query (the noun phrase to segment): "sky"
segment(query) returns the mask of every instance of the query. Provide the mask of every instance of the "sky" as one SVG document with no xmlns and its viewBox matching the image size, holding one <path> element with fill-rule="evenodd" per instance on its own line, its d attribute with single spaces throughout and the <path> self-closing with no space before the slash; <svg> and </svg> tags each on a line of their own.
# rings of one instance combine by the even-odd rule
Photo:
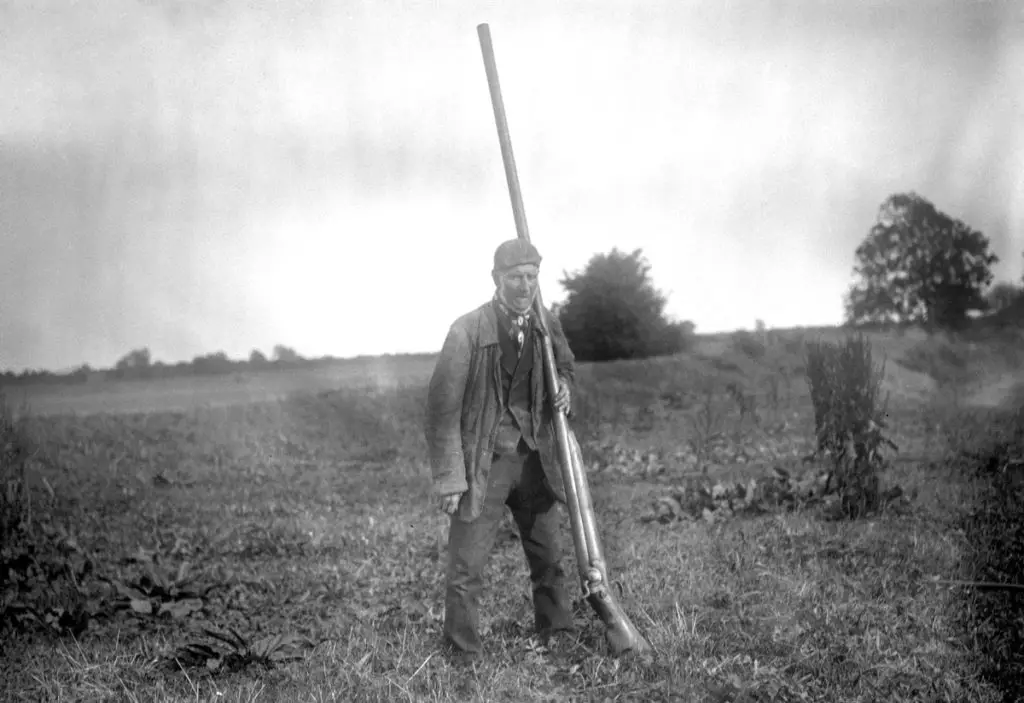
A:
<svg viewBox="0 0 1024 703">
<path fill-rule="evenodd" d="M 484 21 L 490 26 L 531 236 L 544 258 L 540 281 L 546 304 L 565 298 L 559 280 L 601 252 L 642 248 L 672 318 L 693 321 L 699 333 L 751 328 L 759 318 L 770 327 L 839 324 L 857 249 L 888 195 L 913 190 L 990 237 L 998 280 L 1020 280 L 1024 262 L 1024 5 L 980 0 L 537 1 L 494 2 L 412 1 L 0 0 L 0 240 L 0 369 L 108 367 L 131 349 L 149 347 L 153 359 L 171 363 L 222 350 L 235 359 L 285 343 L 308 357 L 437 351 L 453 319 L 490 299 L 493 249 L 516 235 L 476 29 Z"/>
</svg>

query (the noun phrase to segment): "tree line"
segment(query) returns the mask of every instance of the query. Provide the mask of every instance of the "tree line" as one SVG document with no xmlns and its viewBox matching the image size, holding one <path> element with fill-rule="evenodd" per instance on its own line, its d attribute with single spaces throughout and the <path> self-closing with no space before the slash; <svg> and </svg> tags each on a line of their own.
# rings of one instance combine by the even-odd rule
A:
<svg viewBox="0 0 1024 703">
<path fill-rule="evenodd" d="M 275 345 L 269 357 L 258 349 L 251 352 L 247 360 L 232 360 L 222 351 L 194 357 L 191 361 L 172 363 L 153 361 L 149 347 L 134 349 L 125 354 L 110 369 L 94 369 L 86 363 L 67 373 L 60 373 L 44 370 L 26 370 L 18 373 L 7 371 L 0 373 L 0 385 L 8 385 L 48 383 L 85 383 L 94 379 L 115 380 L 165 378 L 183 376 L 231 374 L 249 370 L 305 366 L 334 360 L 330 357 L 307 359 L 290 347 L 283 345 Z"/>
<path fill-rule="evenodd" d="M 145 347 L 132 350 L 120 358 L 112 368 L 96 369 L 84 364 L 71 371 L 63 373 L 46 370 L 27 369 L 20 372 L 6 371 L 0 372 L 0 387 L 35 384 L 53 384 L 86 383 L 91 381 L 153 379 L 187 376 L 210 376 L 255 371 L 281 369 L 310 368 L 342 362 L 360 362 L 366 359 L 380 356 L 416 360 L 435 357 L 433 353 L 415 353 L 375 355 L 365 355 L 343 359 L 328 355 L 317 357 L 305 357 L 286 345 L 276 345 L 269 357 L 259 350 L 253 350 L 247 359 L 230 359 L 223 351 L 194 357 L 191 361 L 168 363 L 152 360 L 150 350 Z"/>
<path fill-rule="evenodd" d="M 880 205 L 876 221 L 854 253 L 853 281 L 844 299 L 845 325 L 854 327 L 918 325 L 930 330 L 960 331 L 977 318 L 1001 318 L 1016 326 L 1024 326 L 1024 285 L 1006 281 L 993 284 L 992 266 L 999 261 L 986 235 L 942 211 L 915 191 L 893 194 Z M 674 319 L 665 314 L 668 297 L 653 284 L 650 265 L 639 248 L 629 253 L 614 249 L 594 255 L 582 270 L 564 273 L 560 282 L 566 293 L 565 299 L 552 307 L 578 360 L 595 361 L 648 358 L 679 353 L 691 349 L 696 329 L 691 321 Z M 106 378 L 144 378 L 229 373 L 243 370 L 311 363 L 286 345 L 276 345 L 270 358 L 255 349 L 247 361 L 232 361 L 222 352 L 196 357 L 192 361 L 173 364 L 153 363 L 147 348 L 133 350 L 120 359 L 112 369 L 99 372 Z M 0 384 L 46 381 L 85 381 L 97 373 L 85 365 L 66 375 L 43 371 L 0 374 Z"/>
</svg>

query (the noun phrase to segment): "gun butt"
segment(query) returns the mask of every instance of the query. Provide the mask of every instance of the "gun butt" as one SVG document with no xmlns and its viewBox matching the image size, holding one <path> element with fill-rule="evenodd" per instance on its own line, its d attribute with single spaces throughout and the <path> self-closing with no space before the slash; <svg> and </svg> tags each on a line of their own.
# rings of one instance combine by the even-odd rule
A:
<svg viewBox="0 0 1024 703">
<path fill-rule="evenodd" d="M 643 653 L 651 650 L 651 646 L 621 608 L 609 591 L 605 590 L 601 593 L 592 593 L 588 598 L 589 603 L 606 628 L 605 635 L 609 650 L 612 655 L 617 656 L 630 652 L 637 653 Z"/>
</svg>

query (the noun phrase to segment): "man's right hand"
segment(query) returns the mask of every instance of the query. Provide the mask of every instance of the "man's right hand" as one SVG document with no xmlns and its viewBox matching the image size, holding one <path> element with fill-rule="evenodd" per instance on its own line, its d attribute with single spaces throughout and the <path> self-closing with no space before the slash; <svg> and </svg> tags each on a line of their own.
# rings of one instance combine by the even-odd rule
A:
<svg viewBox="0 0 1024 703">
<path fill-rule="evenodd" d="M 453 515 L 457 511 L 462 494 L 461 492 L 440 497 L 440 507 L 441 511 L 449 515 Z"/>
</svg>

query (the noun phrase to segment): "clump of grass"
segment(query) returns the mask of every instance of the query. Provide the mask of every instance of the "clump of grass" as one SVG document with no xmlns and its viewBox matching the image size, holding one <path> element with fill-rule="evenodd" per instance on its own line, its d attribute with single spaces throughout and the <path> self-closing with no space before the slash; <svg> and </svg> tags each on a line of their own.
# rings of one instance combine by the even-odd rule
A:
<svg viewBox="0 0 1024 703">
<path fill-rule="evenodd" d="M 884 375 L 884 361 L 878 366 L 873 363 L 871 345 L 863 335 L 849 336 L 841 345 L 819 341 L 808 344 L 806 369 L 815 419 L 817 452 L 827 454 L 832 461 L 834 479 L 840 495 L 840 510 L 846 517 L 856 518 L 877 510 L 881 505 L 881 496 L 879 473 L 886 463 L 881 453 L 884 445 L 896 450 L 896 446 L 885 434 L 888 397 L 881 399 L 881 386 Z"/>
<path fill-rule="evenodd" d="M 235 671 L 254 665 L 270 669 L 281 663 L 302 658 L 301 648 L 313 646 L 311 642 L 295 633 L 277 634 L 264 637 L 247 639 L 230 627 L 227 634 L 207 629 L 203 631 L 207 636 L 216 640 L 217 644 L 200 641 L 191 642 L 181 647 L 175 652 L 173 662 L 182 668 L 190 666 L 200 666 L 209 671 L 216 671 L 220 669 Z"/>
</svg>

